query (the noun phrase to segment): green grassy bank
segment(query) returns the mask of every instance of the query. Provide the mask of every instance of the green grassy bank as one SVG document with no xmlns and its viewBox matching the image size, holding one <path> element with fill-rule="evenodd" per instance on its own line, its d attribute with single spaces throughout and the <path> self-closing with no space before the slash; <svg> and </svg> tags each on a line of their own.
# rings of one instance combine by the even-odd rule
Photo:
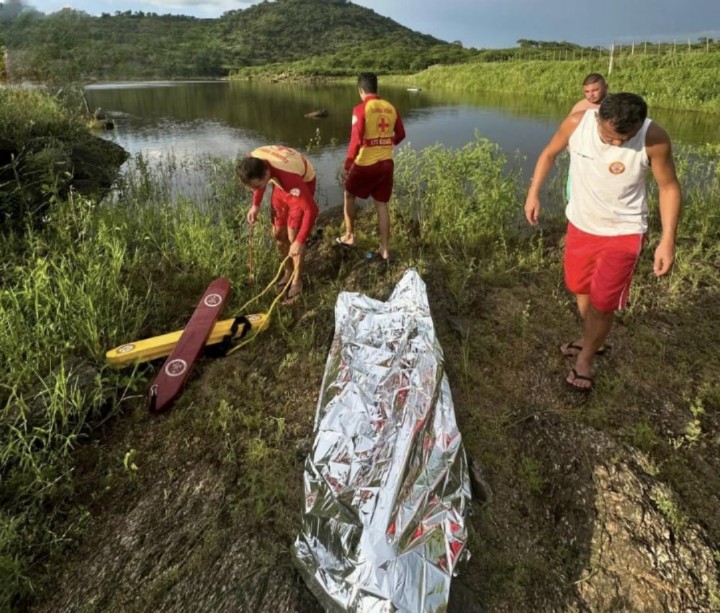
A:
<svg viewBox="0 0 720 613">
<path fill-rule="evenodd" d="M 720 89 L 717 66 L 720 56 L 717 52 L 658 55 L 623 55 L 614 59 L 611 73 L 608 73 L 608 58 L 570 61 L 524 61 L 473 63 L 449 66 L 438 65 L 411 76 L 397 77 L 397 81 L 415 86 L 480 91 L 519 92 L 523 94 L 555 98 L 578 99 L 582 79 L 591 72 L 598 72 L 606 76 L 611 91 L 630 91 L 642 95 L 650 105 L 663 108 L 707 112 L 720 112 Z"/>
<path fill-rule="evenodd" d="M 595 394 L 581 406 L 565 401 L 556 346 L 576 333 L 572 303 L 561 284 L 562 182 L 551 183 L 544 198 L 549 205 L 539 231 L 529 230 L 521 216 L 526 186 L 494 144 L 480 140 L 457 150 L 435 145 L 423 151 L 402 150 L 397 158 L 392 269 L 384 275 L 333 251 L 332 240 L 341 228 L 331 217 L 323 221 L 326 236 L 310 253 L 306 294 L 290 309 L 280 309 L 263 341 L 210 367 L 204 362 L 170 418 L 153 430 L 143 400 L 157 363 L 115 372 L 104 365 L 105 351 L 124 342 L 182 328 L 208 281 L 226 275 L 235 287 L 229 314 L 259 289 L 245 287 L 250 246 L 244 216 L 249 196 L 235 184 L 231 162 L 212 159 L 198 161 L 207 175 L 207 196 L 202 201 L 174 200 L 169 194 L 187 169 L 170 158 L 155 174 L 138 158 L 111 198 L 99 203 L 77 196 L 52 199 L 42 221 L 2 235 L 0 252 L 0 609 L 24 606 L 55 577 L 75 543 L 114 505 L 123 506 L 149 492 L 159 476 L 205 460 L 218 472 L 212 478 L 235 482 L 223 530 L 264 531 L 272 536 L 265 545 L 270 556 L 283 557 L 295 531 L 300 505 L 301 468 L 296 461 L 296 442 L 309 435 L 337 292 L 356 289 L 383 299 L 406 266 L 416 266 L 428 283 L 466 448 L 487 471 L 497 491 L 504 487 L 530 505 L 532 517 L 540 517 L 553 476 L 552 459 L 522 442 L 517 429 L 538 414 L 556 419 L 563 428 L 589 427 L 648 456 L 648 473 L 677 494 L 663 499 L 662 510 L 680 533 L 688 523 L 704 526 L 710 546 L 720 550 L 720 523 L 712 497 L 720 488 L 718 349 L 720 266 L 720 149 L 717 145 L 677 151 L 678 170 L 686 198 L 675 268 L 668 278 L 657 280 L 651 274 L 651 254 L 659 232 L 655 193 L 649 242 L 638 271 L 631 307 L 619 317 L 611 360 L 601 364 Z M 568 551 L 556 549 L 548 528 L 547 548 L 514 552 L 486 527 L 516 512 L 499 498 L 474 521 L 472 548 L 477 554 L 469 572 L 489 604 L 515 603 L 531 608 L 533 595 L 566 571 Z M 259 287 L 271 279 L 278 263 L 267 232 L 258 231 L 252 249 Z M 374 248 L 373 217 L 361 218 L 360 248 Z M 207 547 L 220 547 L 222 539 L 207 538 Z"/>
</svg>

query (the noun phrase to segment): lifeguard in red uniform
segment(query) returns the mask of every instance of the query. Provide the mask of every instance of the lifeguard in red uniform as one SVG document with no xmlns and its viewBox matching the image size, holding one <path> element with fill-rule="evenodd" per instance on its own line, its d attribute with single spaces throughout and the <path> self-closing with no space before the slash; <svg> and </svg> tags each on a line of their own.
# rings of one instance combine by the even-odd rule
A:
<svg viewBox="0 0 720 613">
<path fill-rule="evenodd" d="M 273 236 L 282 259 L 289 254 L 293 260 L 286 263 L 284 277 L 279 283 L 284 286 L 293 277 L 287 296 L 288 301 L 294 300 L 302 291 L 303 285 L 302 278 L 305 250 L 305 241 L 310 234 L 318 215 L 318 206 L 315 200 L 316 174 L 310 162 L 304 155 L 289 147 L 274 145 L 257 148 L 238 164 L 237 173 L 239 180 L 246 186 L 252 189 L 252 203 L 246 217 L 248 223 L 255 224 L 260 206 L 269 182 L 273 185 L 271 200 L 271 216 L 273 228 Z"/>
<path fill-rule="evenodd" d="M 358 91 L 362 102 L 353 108 L 351 138 L 343 170 L 344 186 L 344 210 L 345 234 L 335 240 L 339 245 L 350 246 L 355 245 L 355 237 L 356 197 L 363 198 L 372 197 L 377 211 L 380 240 L 380 245 L 377 256 L 385 262 L 389 262 L 390 219 L 388 209 L 388 203 L 392 193 L 394 168 L 393 147 L 405 139 L 405 130 L 400 116 L 393 105 L 379 97 L 377 76 L 372 73 L 362 73 L 358 79 Z"/>
</svg>

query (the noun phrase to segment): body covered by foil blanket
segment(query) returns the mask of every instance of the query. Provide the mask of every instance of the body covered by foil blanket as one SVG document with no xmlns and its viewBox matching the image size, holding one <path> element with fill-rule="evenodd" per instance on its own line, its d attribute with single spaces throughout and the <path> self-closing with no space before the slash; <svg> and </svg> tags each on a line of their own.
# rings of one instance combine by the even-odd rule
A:
<svg viewBox="0 0 720 613">
<path fill-rule="evenodd" d="M 356 293 L 341 292 L 335 308 L 335 334 L 328 356 L 317 409 L 314 444 L 304 471 L 305 503 L 301 532 L 293 546 L 294 561 L 314 594 L 328 611 L 409 611 L 443 611 L 447 606 L 451 576 L 467 539 L 464 516 L 470 501 L 470 485 L 467 464 L 455 418 L 451 394 L 431 316 L 424 282 L 415 270 L 406 271 L 388 301 L 384 303 Z"/>
</svg>

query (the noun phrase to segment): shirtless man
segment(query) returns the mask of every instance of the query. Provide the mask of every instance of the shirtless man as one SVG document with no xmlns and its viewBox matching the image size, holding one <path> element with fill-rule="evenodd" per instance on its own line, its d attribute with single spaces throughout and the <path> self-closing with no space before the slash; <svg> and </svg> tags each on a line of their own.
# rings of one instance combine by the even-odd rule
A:
<svg viewBox="0 0 720 613">
<path fill-rule="evenodd" d="M 612 328 L 614 311 L 625 307 L 633 275 L 647 231 L 648 208 L 645 176 L 649 170 L 657 183 L 662 234 L 654 253 L 653 269 L 656 276 L 666 275 L 672 268 L 682 197 L 672 155 L 670 139 L 664 129 L 647 117 L 647 105 L 640 96 L 630 93 L 607 94 L 597 110 L 574 113 L 565 119 L 538 158 L 525 205 L 525 215 L 530 225 L 537 225 L 541 213 L 540 191 L 558 155 L 569 147 L 572 180 L 571 196 L 566 208 L 568 223 L 564 258 L 565 284 L 576 295 L 577 305 L 584 322 L 581 338 L 563 344 L 560 349 L 564 356 L 575 357 L 575 364 L 565 378 L 566 384 L 575 391 L 589 392 L 593 387 L 592 361 Z"/>
<path fill-rule="evenodd" d="M 598 73 L 592 73 L 587 75 L 583 82 L 583 92 L 584 98 L 576 103 L 571 110 L 570 114 L 591 109 L 595 109 L 599 108 L 600 104 L 607 94 L 607 84 L 603 76 Z"/>
</svg>

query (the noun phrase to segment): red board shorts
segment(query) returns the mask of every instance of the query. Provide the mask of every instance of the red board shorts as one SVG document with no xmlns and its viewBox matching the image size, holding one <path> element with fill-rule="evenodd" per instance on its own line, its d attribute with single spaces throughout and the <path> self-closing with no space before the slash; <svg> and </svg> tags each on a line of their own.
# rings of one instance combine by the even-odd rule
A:
<svg viewBox="0 0 720 613">
<path fill-rule="evenodd" d="M 304 208 L 297 204 L 298 198 L 279 188 L 273 187 L 271 199 L 271 219 L 273 227 L 278 228 L 288 227 L 297 230 L 301 227 L 304 213 Z M 316 177 L 306 183 L 311 194 L 315 195 L 316 181 Z"/>
<path fill-rule="evenodd" d="M 637 234 L 614 236 L 600 236 L 587 233 L 568 223 L 564 260 L 565 282 L 567 287 L 572 293 L 589 295 L 591 304 L 600 311 L 608 313 L 624 308 L 627 302 L 634 271 L 639 258 L 645 235 Z"/>
<path fill-rule="evenodd" d="M 391 159 L 380 161 L 368 166 L 360 166 L 354 163 L 348 172 L 344 185 L 345 190 L 354 196 L 363 199 L 370 197 L 377 202 L 388 203 L 391 197 L 393 188 L 394 161 Z"/>
</svg>

